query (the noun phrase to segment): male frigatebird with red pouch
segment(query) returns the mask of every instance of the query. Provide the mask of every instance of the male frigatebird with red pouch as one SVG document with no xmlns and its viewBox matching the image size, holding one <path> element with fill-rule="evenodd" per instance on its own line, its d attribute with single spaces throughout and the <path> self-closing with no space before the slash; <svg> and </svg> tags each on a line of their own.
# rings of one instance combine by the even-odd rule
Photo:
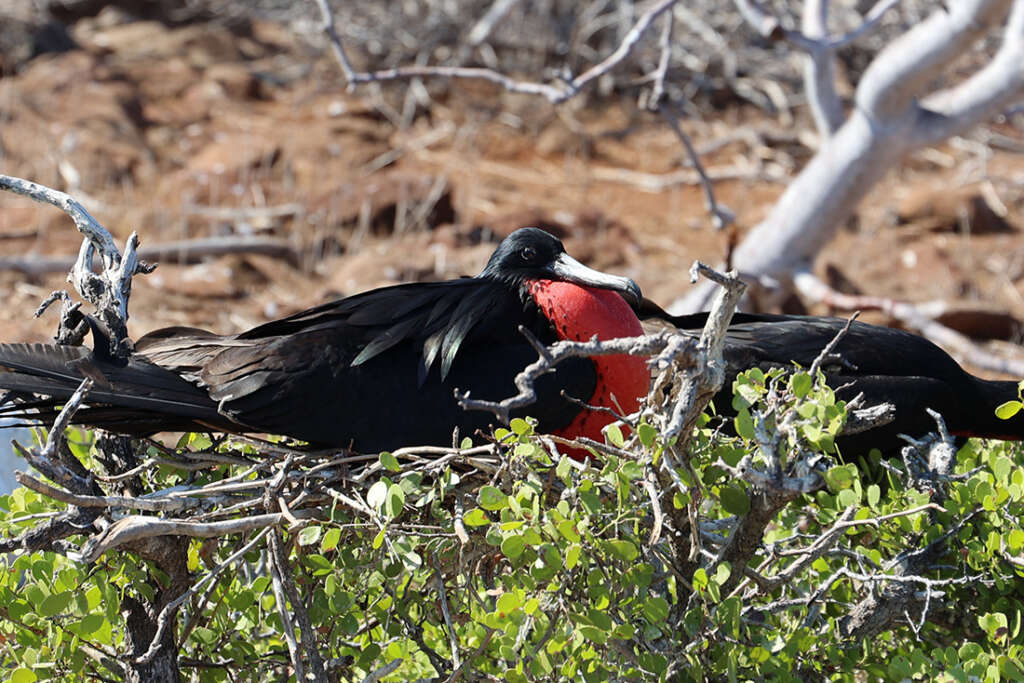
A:
<svg viewBox="0 0 1024 683">
<path fill-rule="evenodd" d="M 133 435 L 165 431 L 222 431 L 282 434 L 315 444 L 373 452 L 409 445 L 450 445 L 455 426 L 466 436 L 496 423 L 491 413 L 465 410 L 456 401 L 455 390 L 468 391 L 472 398 L 496 401 L 515 395 L 514 377 L 538 356 L 520 326 L 546 345 L 562 339 L 616 338 L 643 334 L 633 307 L 640 304 L 640 290 L 632 280 L 595 271 L 568 257 L 560 241 L 537 228 L 522 228 L 502 241 L 479 276 L 441 282 L 403 284 L 360 293 L 228 336 L 190 328 L 168 328 L 143 336 L 126 362 L 104 353 L 108 341 L 97 337 L 93 348 L 44 344 L 0 344 L 0 389 L 15 392 L 23 401 L 0 409 L 0 413 L 48 421 L 87 375 L 96 380 L 75 422 Z M 537 417 L 539 429 L 571 437 L 601 438 L 600 429 L 612 419 L 606 412 L 584 408 L 578 402 L 632 412 L 647 391 L 649 375 L 644 359 L 624 355 L 569 359 L 536 383 L 537 402 L 518 413 Z"/>
</svg>

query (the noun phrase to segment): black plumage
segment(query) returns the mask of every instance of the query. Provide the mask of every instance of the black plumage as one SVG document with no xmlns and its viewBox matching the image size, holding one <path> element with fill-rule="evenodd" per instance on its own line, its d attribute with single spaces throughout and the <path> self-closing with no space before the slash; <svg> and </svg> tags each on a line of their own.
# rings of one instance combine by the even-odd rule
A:
<svg viewBox="0 0 1024 683">
<path fill-rule="evenodd" d="M 632 302 L 639 301 L 639 290 L 631 280 L 596 272 L 569 258 L 558 240 L 536 228 L 524 228 L 505 238 L 479 276 L 435 283 L 411 283 L 373 290 L 335 301 L 227 337 L 191 328 L 167 328 L 142 337 L 125 365 L 83 347 L 0 344 L 0 388 L 52 397 L 0 411 L 46 420 L 87 374 L 98 380 L 76 421 L 127 433 L 148 433 L 161 430 L 217 430 L 282 434 L 317 444 L 353 447 L 368 452 L 414 444 L 451 444 L 453 426 L 467 435 L 496 423 L 491 413 L 463 410 L 455 400 L 454 389 L 468 390 L 475 399 L 499 400 L 515 394 L 514 376 L 538 356 L 519 329 L 521 325 L 543 343 L 556 342 L 556 331 L 529 293 L 529 283 L 541 278 L 618 291 Z M 537 417 L 543 430 L 557 430 L 571 423 L 581 408 L 560 394 L 591 400 L 597 385 L 596 365 L 587 357 L 566 362 L 537 382 L 538 401 L 523 412 Z"/>
<path fill-rule="evenodd" d="M 952 434 L 1016 440 L 1024 439 L 1024 415 L 1005 421 L 994 416 L 997 405 L 1017 398 L 1017 382 L 984 380 L 967 373 L 953 358 L 929 340 L 909 332 L 855 321 L 834 350 L 841 360 L 824 364 L 827 381 L 840 399 L 849 400 L 863 392 L 866 406 L 886 402 L 895 405 L 895 420 L 888 425 L 840 438 L 837 443 L 844 454 L 856 456 L 876 447 L 890 455 L 907 443 L 898 437 L 899 433 L 918 437 L 935 430 L 935 422 L 924 409 L 931 408 L 943 415 Z M 727 366 L 726 383 L 714 402 L 719 409 L 730 410 L 733 378 L 741 371 L 755 367 L 766 370 L 775 367 L 792 369 L 795 364 L 808 369 L 825 347 L 846 326 L 847 320 L 825 317 L 736 313 L 727 331 L 723 354 Z M 641 319 L 662 321 L 688 333 L 698 334 L 707 319 L 707 312 L 673 317 L 646 299 L 638 309 Z"/>
</svg>

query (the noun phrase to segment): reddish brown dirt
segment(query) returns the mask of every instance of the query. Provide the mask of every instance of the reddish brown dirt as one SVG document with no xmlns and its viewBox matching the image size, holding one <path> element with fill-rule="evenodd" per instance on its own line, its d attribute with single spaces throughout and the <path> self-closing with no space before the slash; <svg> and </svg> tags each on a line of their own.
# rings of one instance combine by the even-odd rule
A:
<svg viewBox="0 0 1024 683">
<path fill-rule="evenodd" d="M 591 265 L 633 277 L 650 297 L 665 304 L 688 290 L 687 269 L 694 258 L 718 263 L 725 253 L 728 235 L 711 230 L 699 188 L 689 183 L 650 193 L 637 185 L 637 175 L 675 172 L 685 160 L 679 143 L 660 121 L 623 103 L 598 109 L 573 101 L 557 110 L 539 100 L 460 83 L 419 110 L 409 126 L 396 125 L 402 100 L 392 112 L 370 89 L 347 95 L 330 56 L 311 53 L 279 26 L 258 22 L 247 37 L 210 24 L 173 29 L 147 22 L 110 25 L 94 20 L 79 22 L 73 32 L 82 49 L 33 60 L 19 75 L 0 78 L 0 157 L 3 171 L 66 190 L 82 198 L 120 241 L 135 229 L 145 244 L 216 235 L 254 234 L 289 238 L 298 251 L 296 263 L 265 256 L 229 255 L 190 265 L 161 264 L 155 274 L 135 280 L 130 331 L 136 336 L 163 325 L 186 324 L 232 332 L 332 297 L 399 281 L 445 278 L 477 272 L 500 235 L 532 223 L 559 231 L 571 252 Z M 920 301 L 938 299 L 1024 318 L 1024 166 L 1021 155 L 964 142 L 918 154 L 871 193 L 860 214 L 822 255 L 818 268 L 861 292 Z M 733 108 L 685 124 L 698 147 L 732 139 L 702 157 L 710 169 L 739 168 L 744 177 L 715 183 L 720 200 L 735 211 L 742 231 L 764 216 L 784 185 L 768 176 L 793 174 L 811 152 L 759 112 Z M 0 256 L 74 255 L 79 241 L 72 222 L 59 211 L 4 194 L 0 199 Z M 55 326 L 56 312 L 34 321 L 30 315 L 42 297 L 63 284 L 63 276 L 0 272 L 0 340 L 46 340 Z M 297 205 L 281 216 L 207 216 L 195 207 L 275 207 Z M 993 129 L 1020 140 L 1020 130 L 1004 125 Z"/>
</svg>

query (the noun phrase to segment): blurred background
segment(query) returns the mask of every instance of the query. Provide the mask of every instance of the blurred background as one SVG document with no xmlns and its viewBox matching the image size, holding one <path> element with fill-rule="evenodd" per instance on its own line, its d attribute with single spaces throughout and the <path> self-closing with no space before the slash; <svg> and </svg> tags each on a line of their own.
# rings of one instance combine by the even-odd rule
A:
<svg viewBox="0 0 1024 683">
<path fill-rule="evenodd" d="M 350 92 L 323 35 L 316 3 L 281 0 L 153 0 L 147 1 L 41 0 L 0 3 L 0 171 L 64 190 L 79 199 L 121 242 L 134 230 L 159 268 L 134 283 L 129 331 L 134 338 L 163 325 L 193 325 L 231 333 L 331 298 L 392 283 L 476 274 L 499 239 L 522 225 L 537 225 L 562 236 L 571 254 L 595 267 L 633 277 L 648 296 L 665 305 L 686 293 L 691 261 L 722 262 L 739 236 L 762 218 L 818 145 L 803 93 L 800 56 L 783 43 L 754 34 L 730 3 L 677 3 L 666 97 L 675 103 L 721 201 L 737 215 L 732 229 L 713 230 L 695 172 L 675 133 L 643 106 L 660 53 L 656 29 L 615 69 L 579 96 L 555 107 L 540 97 L 509 93 L 490 83 L 436 78 L 364 85 Z M 944 323 L 990 345 L 1019 343 L 1024 308 L 1024 117 L 1019 107 L 966 135 L 914 153 L 876 188 L 816 261 L 816 273 L 840 292 L 946 304 Z M 334 3 L 338 30 L 357 70 L 412 64 L 487 66 L 525 80 L 546 81 L 582 72 L 614 51 L 646 5 L 631 2 L 412 0 Z M 81 239 L 63 213 L 11 195 L 0 195 L 0 340 L 48 340 L 56 327 L 56 309 L 36 320 L 32 311 L 52 290 L 61 288 Z M 912 0 L 887 13 L 877 31 L 840 52 L 838 87 L 844 97 L 881 46 L 932 11 L 934 3 Z M 871 2 L 834 2 L 835 30 L 857 26 Z M 992 53 L 998 33 L 960 58 L 966 71 Z M 508 5 L 500 20 L 482 28 L 482 20 L 498 4 Z M 790 299 L 786 311 L 830 312 Z M 794 12 L 787 2 L 770 3 L 782 17 Z M 887 323 L 881 313 L 863 319 Z"/>
</svg>

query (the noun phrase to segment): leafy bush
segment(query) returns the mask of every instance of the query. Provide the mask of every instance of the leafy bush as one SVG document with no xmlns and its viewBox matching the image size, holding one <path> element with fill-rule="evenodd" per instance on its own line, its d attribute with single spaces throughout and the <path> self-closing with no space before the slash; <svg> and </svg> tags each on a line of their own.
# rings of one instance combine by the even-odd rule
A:
<svg viewBox="0 0 1024 683">
<path fill-rule="evenodd" d="M 154 464 L 141 470 L 139 484 L 157 500 L 214 485 L 223 498 L 189 512 L 196 519 L 263 513 L 291 500 L 282 546 L 287 573 L 274 575 L 273 529 L 190 540 L 180 560 L 191 585 L 179 586 L 172 572 L 134 551 L 111 549 L 90 566 L 68 558 L 95 529 L 83 528 L 46 551 L 17 554 L 0 577 L 0 665 L 13 681 L 123 677 L 132 667 L 125 601 L 162 606 L 191 586 L 193 592 L 174 616 L 177 665 L 202 680 L 273 679 L 293 673 L 291 648 L 310 666 L 317 656 L 332 680 L 409 680 L 451 676 L 530 680 L 874 679 L 1021 680 L 1024 471 L 1016 445 L 970 442 L 958 453 L 952 474 L 930 471 L 915 451 L 887 464 L 885 480 L 872 482 L 835 456 L 834 442 L 848 410 L 818 376 L 751 371 L 737 380 L 732 423 L 704 415 L 687 450 L 665 440 L 650 423 L 609 427 L 605 444 L 585 464 L 557 453 L 555 443 L 523 419 L 496 433 L 495 455 L 467 443 L 444 454 L 384 453 L 368 467 L 351 469 L 343 457 L 280 455 L 263 465 L 243 464 L 254 447 L 188 436 L 172 454 L 152 444 L 137 445 Z M 31 490 L 20 489 L 1 500 L 3 532 L 13 537 L 68 508 Z M 74 446 L 81 461 L 94 468 L 104 457 L 88 439 Z M 165 464 L 188 449 L 206 465 L 192 472 Z M 249 483 L 253 499 L 226 492 Z"/>
</svg>

